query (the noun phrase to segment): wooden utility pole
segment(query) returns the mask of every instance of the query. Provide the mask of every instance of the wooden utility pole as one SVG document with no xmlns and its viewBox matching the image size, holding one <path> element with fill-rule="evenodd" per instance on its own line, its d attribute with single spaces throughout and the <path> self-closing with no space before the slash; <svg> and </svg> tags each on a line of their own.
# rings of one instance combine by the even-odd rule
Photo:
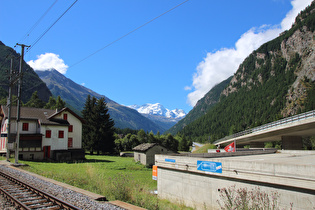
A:
<svg viewBox="0 0 315 210">
<path fill-rule="evenodd" d="M 17 132 L 15 146 L 15 163 L 17 166 L 18 162 L 19 150 L 20 132 L 19 126 L 20 116 L 21 99 L 21 95 L 22 87 L 21 89 L 22 84 L 23 70 L 24 50 L 25 47 L 30 47 L 23 44 L 17 44 L 19 43 L 15 44 L 21 46 L 21 52 L 19 69 L 18 78 L 19 78 L 18 83 L 18 90 L 17 113 L 16 126 Z"/>
</svg>

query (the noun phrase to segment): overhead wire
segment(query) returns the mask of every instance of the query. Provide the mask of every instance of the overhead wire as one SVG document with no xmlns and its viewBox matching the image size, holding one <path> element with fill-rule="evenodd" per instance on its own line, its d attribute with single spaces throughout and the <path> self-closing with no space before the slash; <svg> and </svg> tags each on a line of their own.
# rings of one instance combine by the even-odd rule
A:
<svg viewBox="0 0 315 210">
<path fill-rule="evenodd" d="M 36 22 L 29 30 L 24 36 L 24 37 L 21 38 L 19 42 L 20 43 L 22 42 L 28 37 L 41 21 L 48 13 L 53 7 L 57 2 L 59 0 L 55 0 L 54 2 L 46 11 Z"/>
<path fill-rule="evenodd" d="M 186 0 L 184 1 L 172 8 L 161 14 L 150 20 L 138 27 L 127 33 L 115 40 L 111 42 L 105 46 L 97 50 L 91 54 L 82 59 L 70 66 L 68 67 L 70 68 L 84 61 L 101 51 L 117 42 L 131 34 L 145 26 L 159 18 L 175 9 L 187 2 L 190 0 Z"/>
<path fill-rule="evenodd" d="M 94 55 L 106 48 L 117 42 L 131 34 L 145 26 L 152 22 L 168 13 L 177 8 L 185 3 L 189 1 L 190 0 L 186 0 L 184 1 L 170 9 L 163 13 L 150 20 L 136 28 L 131 31 L 127 33 L 103 47 L 91 54 L 77 62 L 71 66 L 68 68 L 70 68 L 80 63 Z M 65 12 L 49 27 L 33 42 L 29 48 L 27 48 L 27 52 L 29 52 L 35 44 L 36 45 L 51 28 L 68 12 L 74 5 L 78 0 L 75 1 L 75 2 L 71 4 Z M 28 88 L 31 89 L 40 85 L 40 83 Z"/>
<path fill-rule="evenodd" d="M 49 27 L 35 40 L 31 46 L 27 48 L 27 52 L 25 52 L 25 54 L 31 50 L 31 48 L 35 46 L 45 35 L 64 15 L 73 7 L 78 0 L 75 0 L 67 9 L 67 10 L 60 15 L 58 19 Z M 39 23 L 46 15 L 56 3 L 59 0 L 56 0 L 47 10 L 33 26 L 22 39 L 25 39 L 35 28 Z M 29 88 L 28 90 L 40 85 L 40 83 Z M 5 60 L 11 55 L 12 55 L 12 52 L 6 56 Z M 5 61 L 1 66 L 0 68 L 1 68 L 5 65 Z"/>
<path fill-rule="evenodd" d="M 74 2 L 68 7 L 66 11 L 61 14 L 58 19 L 47 28 L 37 39 L 33 42 L 29 48 L 27 48 L 27 52 L 28 52 L 40 41 L 53 26 L 68 12 L 75 4 L 78 0 L 74 0 L 76 1 Z"/>
<path fill-rule="evenodd" d="M 36 27 L 40 22 L 48 13 L 53 7 L 57 2 L 59 0 L 55 0 L 55 1 L 46 11 L 37 21 L 29 30 L 20 40 L 18 43 L 20 43 L 24 41 Z M 13 55 L 13 52 L 11 52 L 6 56 L 5 61 L 9 56 Z M 5 64 L 5 63 L 4 61 L 0 68 L 1 69 Z M 14 47 L 15 49 L 17 45 L 15 45 Z"/>
</svg>

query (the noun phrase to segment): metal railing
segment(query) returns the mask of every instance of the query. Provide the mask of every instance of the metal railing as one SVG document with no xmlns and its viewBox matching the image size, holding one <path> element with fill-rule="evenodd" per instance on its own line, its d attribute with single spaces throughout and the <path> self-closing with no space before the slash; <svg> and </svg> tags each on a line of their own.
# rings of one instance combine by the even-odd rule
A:
<svg viewBox="0 0 315 210">
<path fill-rule="evenodd" d="M 238 137 L 253 133 L 268 129 L 282 125 L 295 122 L 306 119 L 310 118 L 315 117 L 315 110 L 313 110 L 308 112 L 307 112 L 289 117 L 279 120 L 269 123 L 253 128 L 243 131 L 225 137 L 215 141 L 214 144 L 217 144 L 223 141 Z"/>
</svg>

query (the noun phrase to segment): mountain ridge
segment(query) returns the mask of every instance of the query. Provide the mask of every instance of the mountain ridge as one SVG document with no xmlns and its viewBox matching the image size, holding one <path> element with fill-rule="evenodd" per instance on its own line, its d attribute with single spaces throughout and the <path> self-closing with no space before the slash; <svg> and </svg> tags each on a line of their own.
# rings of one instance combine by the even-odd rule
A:
<svg viewBox="0 0 315 210">
<path fill-rule="evenodd" d="M 122 128 L 128 128 L 136 130 L 142 129 L 148 132 L 152 131 L 152 132 L 156 133 L 159 131 L 163 133 L 165 129 L 142 115 L 135 110 L 119 104 L 112 100 L 107 97 L 97 93 L 85 87 L 74 82 L 57 71 L 53 69 L 54 70 L 40 71 L 35 71 L 42 80 L 46 83 L 52 94 L 56 97 L 59 95 L 70 107 L 70 108 L 74 108 L 77 113 L 80 113 L 84 106 L 87 96 L 90 95 L 98 98 L 104 97 L 108 107 L 110 116 L 115 121 L 115 127 Z"/>
<path fill-rule="evenodd" d="M 158 116 L 162 116 L 167 118 L 176 119 L 185 117 L 186 113 L 185 114 L 184 110 L 180 109 L 177 108 L 172 110 L 165 108 L 162 104 L 158 103 L 150 104 L 152 103 L 145 103 L 147 104 L 139 105 L 130 105 L 126 106 L 137 110 L 139 113 L 144 114 L 154 115 Z"/>
<path fill-rule="evenodd" d="M 44 100 L 42 101 L 48 102 L 49 98 L 52 94 L 46 85 L 39 77 L 29 65 L 23 60 L 23 64 L 22 95 L 22 100 L 25 104 L 29 100 L 34 92 L 37 91 L 39 99 Z M 9 76 L 8 72 L 10 68 L 11 58 L 13 58 L 13 71 L 18 71 L 19 67 L 20 59 L 20 54 L 16 52 L 13 48 L 7 46 L 2 42 L 0 40 L 0 98 L 8 97 L 9 83 Z M 16 88 L 13 88 L 13 95 L 17 95 Z"/>
<path fill-rule="evenodd" d="M 168 130 L 169 129 L 177 123 L 186 116 L 186 113 L 181 109 L 176 109 L 170 110 L 164 107 L 162 104 L 158 103 L 153 104 L 149 103 L 144 104 L 140 106 L 141 105 L 133 105 L 127 106 L 136 110 L 141 114 L 157 124 L 165 129 L 164 131 Z"/>
<path fill-rule="evenodd" d="M 232 76 L 230 76 L 230 77 L 216 85 L 202 98 L 198 100 L 198 101 L 192 110 L 182 119 L 172 127 L 169 130 L 165 131 L 174 135 L 186 126 L 207 113 L 207 111 L 217 104 L 219 102 L 220 96 L 221 93 L 230 82 L 232 78 Z"/>
</svg>

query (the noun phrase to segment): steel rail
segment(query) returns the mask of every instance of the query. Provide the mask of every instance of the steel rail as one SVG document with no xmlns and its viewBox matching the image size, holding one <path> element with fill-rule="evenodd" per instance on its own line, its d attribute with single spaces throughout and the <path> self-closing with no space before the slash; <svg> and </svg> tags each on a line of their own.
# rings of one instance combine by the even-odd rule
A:
<svg viewBox="0 0 315 210">
<path fill-rule="evenodd" d="M 11 176 L 0 171 L 0 176 L 4 177 L 5 178 L 11 182 L 20 186 L 29 191 L 34 193 L 39 196 L 43 199 L 47 200 L 47 202 L 50 202 L 61 207 L 61 209 L 73 210 L 77 210 L 81 209 L 77 207 L 58 198 L 50 194 L 36 188 L 28 184 L 27 184 L 20 180 Z M 13 202 L 18 206 L 22 208 L 23 209 L 29 210 L 30 209 L 34 209 L 34 207 L 29 207 L 25 204 L 19 199 L 10 194 L 10 192 L 9 192 L 0 186 L 1 195 L 2 194 Z M 33 203 L 32 205 L 36 204 L 37 203 Z M 39 199 L 36 200 L 40 200 L 40 197 Z M 40 208 L 43 209 L 43 207 Z"/>
</svg>

